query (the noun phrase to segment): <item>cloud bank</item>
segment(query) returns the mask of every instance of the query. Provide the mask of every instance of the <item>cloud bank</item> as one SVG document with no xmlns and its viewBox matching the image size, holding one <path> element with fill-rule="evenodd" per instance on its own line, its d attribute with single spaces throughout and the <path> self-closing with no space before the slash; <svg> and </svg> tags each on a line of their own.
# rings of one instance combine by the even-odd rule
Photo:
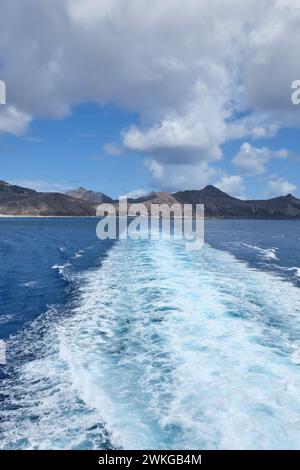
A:
<svg viewBox="0 0 300 470">
<path fill-rule="evenodd" d="M 257 175 L 265 172 L 266 164 L 274 155 L 250 142 L 263 138 L 271 138 L 282 126 L 299 126 L 300 110 L 291 103 L 291 83 L 299 75 L 300 4 L 298 0 L 196 0 L 162 0 L 152 0 L 150 9 L 148 0 L 53 0 L 47 3 L 36 0 L 2 0 L 0 22 L 0 74 L 7 84 L 10 108 L 0 108 L 0 131 L 20 135 L 24 133 L 33 119 L 42 117 L 61 118 L 70 114 L 73 106 L 86 102 L 93 102 L 102 106 L 111 103 L 138 114 L 140 123 L 122 131 L 122 143 L 125 148 L 145 155 L 149 170 L 158 187 L 177 189 L 179 184 L 194 186 L 221 178 L 217 166 L 223 157 L 222 145 L 233 139 L 242 139 L 246 142 L 233 162 L 243 175 Z M 117 155 L 122 152 L 119 147 L 108 143 L 106 152 Z M 231 180 L 242 189 L 243 181 Z"/>
</svg>

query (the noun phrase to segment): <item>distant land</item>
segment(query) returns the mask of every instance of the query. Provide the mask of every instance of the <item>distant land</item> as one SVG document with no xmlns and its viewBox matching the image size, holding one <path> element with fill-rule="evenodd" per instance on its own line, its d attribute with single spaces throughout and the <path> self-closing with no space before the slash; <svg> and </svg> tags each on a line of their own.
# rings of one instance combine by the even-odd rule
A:
<svg viewBox="0 0 300 470">
<path fill-rule="evenodd" d="M 10 184 L 0 180 L 0 215 L 37 216 L 90 216 L 95 215 L 95 207 L 91 204 L 83 200 L 77 199 L 61 193 L 48 193 L 38 192 L 31 189 L 25 188 Z"/>
<path fill-rule="evenodd" d="M 145 196 L 135 199 L 129 199 L 128 203 L 144 203 L 148 208 L 152 203 L 161 204 L 205 204 L 205 217 L 218 218 L 251 218 L 288 219 L 300 219 L 300 200 L 290 194 L 266 200 L 242 200 L 229 195 L 212 185 L 208 185 L 203 190 L 187 190 L 174 193 L 162 192 L 153 192 Z M 5 216 L 95 216 L 97 206 L 101 203 L 112 203 L 116 205 L 119 202 L 100 192 L 96 192 L 82 188 L 71 190 L 64 194 L 60 193 L 40 192 L 8 183 L 0 180 L 0 215 Z"/>
<path fill-rule="evenodd" d="M 86 201 L 99 204 L 102 203 L 112 203 L 113 199 L 101 192 L 97 192 L 90 190 L 86 190 L 85 188 L 81 187 L 79 188 L 67 191 L 65 194 L 74 198 L 80 199 Z"/>
</svg>

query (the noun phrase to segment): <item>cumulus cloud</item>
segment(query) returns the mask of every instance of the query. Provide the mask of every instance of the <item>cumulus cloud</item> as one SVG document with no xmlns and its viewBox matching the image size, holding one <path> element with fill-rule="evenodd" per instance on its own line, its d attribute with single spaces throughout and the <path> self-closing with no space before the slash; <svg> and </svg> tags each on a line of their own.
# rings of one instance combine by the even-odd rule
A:
<svg viewBox="0 0 300 470">
<path fill-rule="evenodd" d="M 31 121 L 31 117 L 27 114 L 18 110 L 18 109 L 13 106 L 2 106 L 0 109 L 0 132 L 9 133 L 18 136 L 25 134 Z"/>
<path fill-rule="evenodd" d="M 172 164 L 167 164 L 163 165 L 155 160 L 152 159 L 145 162 L 151 174 L 151 179 L 150 184 L 157 190 L 161 190 L 173 192 L 184 189 L 200 189 L 204 186 L 213 181 L 220 172 L 220 171 L 213 167 L 209 166 L 207 162 L 201 162 L 197 165 Z"/>
<path fill-rule="evenodd" d="M 295 192 L 297 188 L 295 185 L 282 178 L 275 178 L 277 179 L 272 179 L 268 182 L 267 187 L 267 192 L 269 196 L 274 197 L 278 196 L 285 195 Z"/>
<path fill-rule="evenodd" d="M 138 114 L 140 122 L 122 132 L 123 145 L 133 151 L 144 153 L 162 166 L 166 181 L 178 181 L 174 167 L 182 166 L 184 175 L 197 173 L 193 184 L 200 180 L 201 168 L 208 172 L 208 168 L 222 158 L 222 145 L 229 140 L 271 138 L 280 127 L 287 125 L 300 126 L 300 108 L 291 104 L 291 82 L 299 77 L 298 62 L 300 35 L 300 5 L 298 0 L 227 0 L 186 0 L 183 5 L 182 0 L 152 0 L 150 9 L 149 0 L 53 0 L 47 3 L 36 0 L 2 0 L 0 22 L 0 72 L 7 85 L 7 99 L 13 109 L 17 110 L 9 124 L 0 118 L 0 132 L 20 133 L 26 129 L 32 117 L 60 118 L 68 115 L 74 105 L 86 102 L 93 102 L 102 105 L 111 103 Z"/>
<path fill-rule="evenodd" d="M 288 150 L 282 149 L 274 151 L 266 147 L 257 148 L 246 142 L 242 144 L 242 145 L 239 151 L 233 159 L 232 163 L 239 168 L 241 174 L 249 176 L 256 176 L 265 173 L 267 169 L 266 164 L 273 158 L 287 158 L 289 154 Z"/>
<path fill-rule="evenodd" d="M 223 175 L 222 178 L 215 183 L 216 187 L 217 187 L 223 191 L 233 196 L 240 198 L 244 198 L 245 196 L 245 187 L 244 182 L 241 176 L 237 175 Z"/>
</svg>

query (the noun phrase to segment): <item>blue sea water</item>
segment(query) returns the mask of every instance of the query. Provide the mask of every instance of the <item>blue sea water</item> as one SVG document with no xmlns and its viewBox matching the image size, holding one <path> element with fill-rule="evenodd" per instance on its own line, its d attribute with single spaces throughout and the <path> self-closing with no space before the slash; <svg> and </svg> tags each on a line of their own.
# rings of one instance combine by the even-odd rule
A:
<svg viewBox="0 0 300 470">
<path fill-rule="evenodd" d="M 7 364 L 0 367 L 0 448 L 5 449 L 105 449 L 109 448 L 144 449 L 300 449 L 300 221 L 229 220 L 208 220 L 205 224 L 205 248 L 199 251 L 186 251 L 183 240 L 137 240 L 101 241 L 96 238 L 96 219 L 2 219 L 0 225 L 0 338 L 6 342 Z"/>
</svg>

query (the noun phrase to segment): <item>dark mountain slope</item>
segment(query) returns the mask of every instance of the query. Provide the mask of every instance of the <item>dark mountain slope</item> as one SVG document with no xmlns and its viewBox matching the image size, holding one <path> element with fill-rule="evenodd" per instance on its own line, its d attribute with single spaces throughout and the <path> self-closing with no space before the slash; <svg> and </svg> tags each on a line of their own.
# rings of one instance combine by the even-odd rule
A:
<svg viewBox="0 0 300 470">
<path fill-rule="evenodd" d="M 300 200 L 290 194 L 286 196 L 282 196 L 274 198 L 267 200 L 251 200 L 246 202 L 251 208 L 253 216 L 265 217 L 276 218 L 300 218 Z"/>
<path fill-rule="evenodd" d="M 267 200 L 240 200 L 229 195 L 215 187 L 210 185 L 201 190 L 183 191 L 172 194 L 165 192 L 153 192 L 137 199 L 130 199 L 127 203 L 144 203 L 148 209 L 151 204 L 166 204 L 171 205 L 177 202 L 181 204 L 197 204 L 201 203 L 205 205 L 205 216 L 219 218 L 295 218 L 300 219 L 300 200 L 290 194 Z M 102 193 L 88 191 L 83 188 L 78 188 L 76 197 L 71 197 L 70 194 L 50 193 L 39 192 L 0 181 L 0 214 L 7 215 L 74 216 L 88 216 L 95 215 L 97 205 L 102 202 L 113 202 L 116 207 L 118 203 Z M 80 194 L 92 200 L 85 200 L 78 198 Z"/>
<path fill-rule="evenodd" d="M 205 205 L 205 215 L 208 217 L 216 217 L 220 218 L 224 217 L 249 218 L 300 218 L 300 200 L 290 194 L 286 196 L 282 196 L 266 200 L 240 200 L 229 195 L 215 187 L 210 185 L 201 190 L 187 191 L 179 192 L 172 195 L 183 204 L 197 204 L 201 203 Z"/>
<path fill-rule="evenodd" d="M 233 197 L 213 186 L 210 185 L 201 190 L 188 191 L 178 192 L 172 195 L 183 204 L 205 204 L 205 215 L 211 217 L 251 217 L 253 214 L 251 207 L 247 202 Z"/>
<path fill-rule="evenodd" d="M 24 188 L 1 181 L 0 184 L 0 214 L 7 215 L 22 215 L 45 216 L 88 216 L 95 215 L 95 209 L 93 205 L 84 201 L 79 200 L 60 193 L 44 193 L 35 191 L 30 189 Z"/>
</svg>

